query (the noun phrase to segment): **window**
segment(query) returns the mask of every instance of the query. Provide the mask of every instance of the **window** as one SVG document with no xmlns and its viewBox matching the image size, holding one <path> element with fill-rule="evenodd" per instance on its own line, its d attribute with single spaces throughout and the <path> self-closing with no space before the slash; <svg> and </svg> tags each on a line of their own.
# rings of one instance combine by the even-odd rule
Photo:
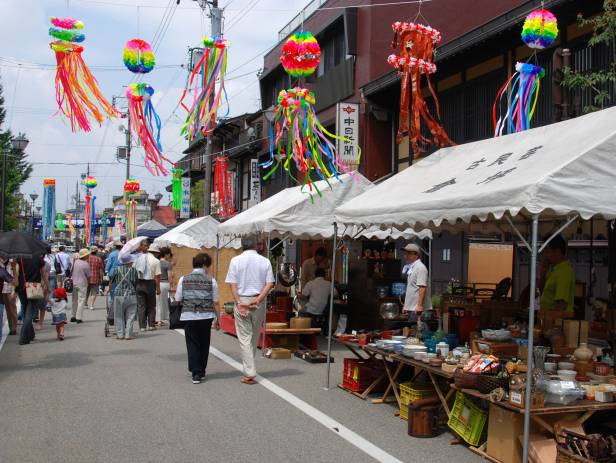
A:
<svg viewBox="0 0 616 463">
<path fill-rule="evenodd" d="M 321 45 L 321 56 L 317 72 L 317 76 L 322 76 L 330 70 L 343 62 L 346 57 L 346 49 L 344 31 L 344 27 L 338 27 L 336 31 L 324 35 L 319 41 Z"/>
<path fill-rule="evenodd" d="M 250 159 L 245 159 L 241 161 L 241 210 L 243 211 L 249 208 L 250 189 Z"/>
<path fill-rule="evenodd" d="M 442 251 L 442 262 L 450 262 L 451 260 L 451 249 L 449 248 L 444 248 Z"/>
</svg>

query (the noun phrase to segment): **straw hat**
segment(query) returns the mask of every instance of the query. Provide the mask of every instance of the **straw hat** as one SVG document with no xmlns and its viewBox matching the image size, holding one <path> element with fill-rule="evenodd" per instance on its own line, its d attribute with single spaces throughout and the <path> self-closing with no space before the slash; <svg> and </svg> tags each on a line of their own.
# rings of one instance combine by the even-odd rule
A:
<svg viewBox="0 0 616 463">
<path fill-rule="evenodd" d="M 89 255 L 91 251 L 86 248 L 82 248 L 79 252 L 78 256 L 79 256 L 80 259 L 85 257 Z"/>
<path fill-rule="evenodd" d="M 420 247 L 414 244 L 407 244 L 403 249 L 403 251 L 408 252 L 416 252 L 414 253 L 420 254 Z"/>
</svg>

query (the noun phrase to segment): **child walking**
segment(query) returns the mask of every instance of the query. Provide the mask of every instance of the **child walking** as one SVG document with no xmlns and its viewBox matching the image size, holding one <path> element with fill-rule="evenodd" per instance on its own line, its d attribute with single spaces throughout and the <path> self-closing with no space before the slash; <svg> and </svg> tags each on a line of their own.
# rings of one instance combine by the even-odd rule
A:
<svg viewBox="0 0 616 463">
<path fill-rule="evenodd" d="M 64 340 L 64 326 L 67 322 L 66 312 L 67 302 L 67 293 L 65 288 L 56 288 L 53 293 L 51 300 L 52 324 L 56 326 L 57 337 L 60 341 Z"/>
</svg>

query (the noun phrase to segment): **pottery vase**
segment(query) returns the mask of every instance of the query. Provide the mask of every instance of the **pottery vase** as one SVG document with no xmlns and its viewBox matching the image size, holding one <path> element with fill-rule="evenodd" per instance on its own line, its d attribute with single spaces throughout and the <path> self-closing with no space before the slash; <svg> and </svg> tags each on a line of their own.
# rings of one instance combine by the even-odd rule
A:
<svg viewBox="0 0 616 463">
<path fill-rule="evenodd" d="M 579 361 L 583 362 L 591 360 L 593 356 L 593 354 L 592 350 L 587 347 L 587 343 L 580 343 L 579 347 L 574 351 L 573 355 L 576 360 Z"/>
</svg>

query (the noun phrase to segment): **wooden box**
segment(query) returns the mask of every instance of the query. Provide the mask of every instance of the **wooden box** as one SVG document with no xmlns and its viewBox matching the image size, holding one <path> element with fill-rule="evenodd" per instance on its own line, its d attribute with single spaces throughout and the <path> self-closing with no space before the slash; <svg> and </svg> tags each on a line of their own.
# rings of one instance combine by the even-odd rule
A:
<svg viewBox="0 0 616 463">
<path fill-rule="evenodd" d="M 290 359 L 291 357 L 291 351 L 287 349 L 283 348 L 272 348 L 266 353 L 266 357 L 272 359 Z"/>
<path fill-rule="evenodd" d="M 510 404 L 519 408 L 524 408 L 525 402 L 525 391 L 510 391 L 509 396 L 509 402 Z M 545 398 L 544 393 L 533 393 L 531 397 L 531 409 L 540 408 L 544 407 L 545 402 Z"/>
<path fill-rule="evenodd" d="M 571 348 L 577 348 L 580 343 L 588 341 L 588 337 L 589 325 L 588 321 L 570 320 L 563 320 L 563 329 L 565 337 L 565 346 Z"/>
<path fill-rule="evenodd" d="M 522 447 L 518 441 L 517 437 L 523 433 L 524 423 L 524 415 L 516 412 L 505 409 L 494 404 L 490 404 L 488 426 L 488 431 L 486 451 L 488 455 L 504 463 L 518 463 L 522 461 Z"/>
<path fill-rule="evenodd" d="M 484 339 L 477 339 L 472 341 L 472 351 L 475 352 L 494 355 L 500 357 L 518 357 L 518 345 L 514 343 L 506 342 L 489 341 Z"/>
</svg>

